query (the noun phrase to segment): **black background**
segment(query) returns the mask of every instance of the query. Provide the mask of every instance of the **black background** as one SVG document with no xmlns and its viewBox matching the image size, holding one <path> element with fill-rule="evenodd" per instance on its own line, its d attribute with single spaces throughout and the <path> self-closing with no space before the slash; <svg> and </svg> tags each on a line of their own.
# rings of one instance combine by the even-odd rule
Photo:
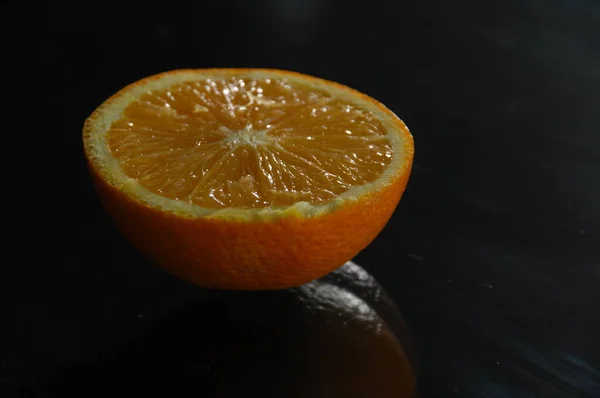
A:
<svg viewBox="0 0 600 398">
<path fill-rule="evenodd" d="M 379 99 L 405 120 L 415 137 L 416 155 L 413 174 L 406 193 L 391 222 L 373 244 L 356 258 L 389 290 L 407 320 L 420 357 L 419 381 L 424 397 L 600 397 L 600 93 L 600 4 L 592 0 L 510 0 L 336 1 L 332 0 L 230 1 L 143 4 L 136 8 L 99 3 L 3 3 L 1 11 L 5 65 L 29 73 L 27 83 L 36 86 L 4 113 L 30 110 L 14 132 L 45 154 L 18 180 L 32 190 L 21 191 L 29 204 L 21 210 L 15 236 L 20 255 L 2 266 L 4 336 L 0 341 L 0 376 L 4 385 L 25 385 L 31 395 L 58 367 L 83 359 L 93 362 L 98 353 L 152 325 L 151 319 L 197 297 L 197 289 L 154 269 L 123 241 L 99 206 L 84 166 L 80 136 L 82 122 L 106 97 L 139 78 L 170 69 L 212 67 L 268 67 L 290 69 L 338 81 Z"/>
</svg>

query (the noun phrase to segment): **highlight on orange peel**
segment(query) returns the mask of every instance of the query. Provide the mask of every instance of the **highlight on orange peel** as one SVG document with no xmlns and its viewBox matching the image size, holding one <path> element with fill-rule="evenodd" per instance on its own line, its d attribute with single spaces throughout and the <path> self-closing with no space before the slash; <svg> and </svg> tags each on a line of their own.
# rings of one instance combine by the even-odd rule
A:
<svg viewBox="0 0 600 398">
<path fill-rule="evenodd" d="M 101 201 L 119 229 L 141 253 L 172 274 L 204 287 L 243 290 L 276 289 L 297 286 L 318 278 L 338 268 L 365 248 L 385 226 L 402 196 L 410 174 L 414 152 L 412 136 L 403 122 L 392 112 L 376 100 L 340 84 L 289 71 L 260 69 L 199 69 L 170 71 L 143 79 L 124 88 L 100 105 L 85 122 L 83 130 L 84 151 Z"/>
</svg>

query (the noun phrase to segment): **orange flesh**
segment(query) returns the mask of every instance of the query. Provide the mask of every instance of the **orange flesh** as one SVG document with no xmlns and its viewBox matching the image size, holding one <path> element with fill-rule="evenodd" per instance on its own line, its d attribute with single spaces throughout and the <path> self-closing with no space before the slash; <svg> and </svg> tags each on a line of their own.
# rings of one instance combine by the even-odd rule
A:
<svg viewBox="0 0 600 398">
<path fill-rule="evenodd" d="M 392 148 L 385 130 L 374 115 L 351 104 L 333 98 L 327 93 L 281 79 L 231 79 L 179 83 L 167 89 L 148 92 L 125 108 L 122 118 L 113 123 L 108 132 L 108 144 L 113 156 L 119 160 L 125 173 L 150 191 L 168 198 L 186 201 L 207 208 L 254 208 L 288 206 L 300 201 L 318 204 L 331 200 L 351 188 L 377 179 L 391 162 Z"/>
</svg>

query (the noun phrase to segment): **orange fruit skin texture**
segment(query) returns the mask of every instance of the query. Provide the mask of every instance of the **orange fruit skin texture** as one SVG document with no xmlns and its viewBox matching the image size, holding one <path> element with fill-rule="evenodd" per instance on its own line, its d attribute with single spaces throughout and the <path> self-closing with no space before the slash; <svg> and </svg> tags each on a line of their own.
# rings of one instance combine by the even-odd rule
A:
<svg viewBox="0 0 600 398">
<path fill-rule="evenodd" d="M 158 265 L 177 276 L 203 287 L 239 290 L 260 290 L 277 289 L 298 286 L 323 276 L 339 267 L 352 258 L 373 241 L 387 223 L 402 195 L 408 179 L 407 171 L 393 185 L 361 202 L 353 203 L 333 213 L 315 218 L 289 218 L 272 221 L 252 222 L 227 221 L 208 217 L 194 219 L 186 218 L 152 208 L 136 202 L 105 182 L 96 175 L 96 185 L 103 204 L 123 234 L 143 253 Z"/>
<path fill-rule="evenodd" d="M 340 267 L 355 256 L 375 239 L 390 219 L 406 187 L 412 167 L 413 154 L 412 139 L 409 135 L 410 140 L 404 149 L 407 162 L 390 183 L 377 192 L 370 192 L 360 196 L 357 201 L 349 201 L 330 213 L 315 217 L 289 216 L 273 220 L 234 221 L 208 215 L 200 218 L 190 218 L 152 207 L 128 196 L 104 180 L 89 162 L 91 174 L 102 204 L 126 238 L 145 256 L 170 273 L 202 287 L 232 290 L 273 290 L 298 286 L 321 277 Z M 401 131 L 406 131 L 404 124 L 388 109 L 377 103 L 379 107 L 396 120 Z M 370 98 L 349 88 L 344 88 L 363 98 Z"/>
</svg>

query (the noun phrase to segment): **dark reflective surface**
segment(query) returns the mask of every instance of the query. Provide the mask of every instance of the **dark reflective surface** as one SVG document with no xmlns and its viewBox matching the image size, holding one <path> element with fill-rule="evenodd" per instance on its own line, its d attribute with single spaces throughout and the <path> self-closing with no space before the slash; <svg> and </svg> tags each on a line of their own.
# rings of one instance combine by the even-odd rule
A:
<svg viewBox="0 0 600 398">
<path fill-rule="evenodd" d="M 198 291 L 194 299 L 153 319 L 133 337 L 112 347 L 91 361 L 77 361 L 62 367 L 34 389 L 24 390 L 51 397 L 82 396 L 106 397 L 124 393 L 137 396 L 156 393 L 168 396 L 262 397 L 414 397 L 415 383 L 413 349 L 403 320 L 397 308 L 378 283 L 364 269 L 353 263 L 348 263 L 327 277 L 295 289 L 269 292 L 248 292 Z"/>
<path fill-rule="evenodd" d="M 157 317 L 177 317 L 175 309 L 201 301 L 196 290 L 150 267 L 122 240 L 97 203 L 83 161 L 80 134 L 82 122 L 100 102 L 126 84 L 152 73 L 181 67 L 252 66 L 287 68 L 339 81 L 376 97 L 403 118 L 414 133 L 416 145 L 415 167 L 406 194 L 385 231 L 357 259 L 386 289 L 404 314 L 421 357 L 419 379 L 424 397 L 600 397 L 600 206 L 600 5 L 595 0 L 549 0 L 295 1 L 222 1 L 130 9 L 85 4 L 2 2 L 3 64 L 37 74 L 34 79 L 41 106 L 18 120 L 42 124 L 8 130 L 11 138 L 27 138 L 15 151 L 23 157 L 34 141 L 42 153 L 36 171 L 17 175 L 37 175 L 35 188 L 26 179 L 27 191 L 13 191 L 29 203 L 17 212 L 19 253 L 17 265 L 2 267 L 2 325 L 0 345 L 0 379 L 5 384 L 51 376 L 58 367 L 75 367 L 83 358 L 93 367 L 98 354 L 132 339 Z M 20 97 L 12 97 L 14 111 L 30 109 Z M 168 353 L 172 338 L 156 349 Z M 98 365 L 110 374 L 113 367 Z M 47 170 L 61 173 L 54 179 Z"/>
</svg>

